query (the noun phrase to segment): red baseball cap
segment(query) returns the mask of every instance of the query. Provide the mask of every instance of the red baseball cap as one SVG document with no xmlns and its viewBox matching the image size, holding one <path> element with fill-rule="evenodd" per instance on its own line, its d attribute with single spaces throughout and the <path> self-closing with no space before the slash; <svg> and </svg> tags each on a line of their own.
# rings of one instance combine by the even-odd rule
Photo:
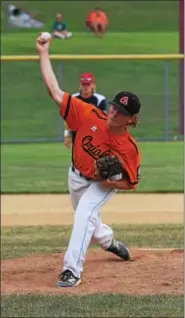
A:
<svg viewBox="0 0 185 318">
<path fill-rule="evenodd" d="M 95 83 L 94 82 L 95 80 L 93 74 L 91 73 L 86 72 L 86 73 L 81 74 L 80 79 L 80 83 L 85 84 Z"/>
</svg>

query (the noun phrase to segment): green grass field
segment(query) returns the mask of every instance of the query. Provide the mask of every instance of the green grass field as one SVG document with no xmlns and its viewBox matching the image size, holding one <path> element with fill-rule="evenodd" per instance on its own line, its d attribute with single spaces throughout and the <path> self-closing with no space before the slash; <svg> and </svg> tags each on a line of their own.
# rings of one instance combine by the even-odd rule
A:
<svg viewBox="0 0 185 318">
<path fill-rule="evenodd" d="M 60 1 L 45 1 L 43 7 L 43 1 L 16 1 L 12 0 L 10 4 L 16 4 L 23 10 L 35 13 L 36 18 L 41 20 L 46 24 L 46 28 L 50 31 L 56 12 L 62 12 L 65 21 L 72 32 L 83 32 L 85 28 L 84 25 L 85 17 L 90 10 L 98 6 L 105 10 L 107 14 L 110 23 L 109 30 L 115 32 L 152 32 L 155 30 L 161 32 L 162 30 L 167 31 L 178 31 L 178 0 L 169 1 L 161 0 L 146 1 L 142 0 L 126 1 L 70 1 L 58 0 Z M 3 31 L 5 28 L 5 2 L 1 1 L 1 25 Z"/>
<path fill-rule="evenodd" d="M 4 193 L 42 193 L 67 192 L 67 173 L 71 158 L 71 151 L 67 150 L 62 143 L 47 143 L 45 144 L 31 144 L 9 145 L 2 145 L 1 151 L 2 169 L 1 191 Z M 137 191 L 146 192 L 183 192 L 183 142 L 159 143 L 152 143 L 144 142 L 139 144 L 141 151 L 142 158 L 141 171 L 141 180 Z"/>
<path fill-rule="evenodd" d="M 1 301 L 1 316 L 6 317 L 95 317 L 183 317 L 183 295 L 172 295 L 136 296 L 113 294 L 100 294 L 89 296 L 70 296 L 66 295 L 54 296 L 33 295 L 31 294 L 23 296 L 18 295 L 2 296 Z M 49 227 L 8 227 L 2 229 L 2 259 L 14 258 L 31 254 L 51 253 L 55 252 L 59 253 L 65 248 L 70 235 L 71 227 L 67 226 L 63 227 L 59 226 Z M 114 232 L 118 239 L 127 241 L 128 246 L 137 247 L 168 247 L 183 248 L 183 225 L 177 225 L 167 224 L 165 225 L 113 225 Z"/>
<path fill-rule="evenodd" d="M 34 295 L 22 296 L 15 295 L 9 296 L 3 296 L 1 300 L 1 317 L 134 317 L 157 317 L 173 317 L 178 318 L 183 317 L 184 303 L 183 295 L 177 296 L 158 295 L 152 296 L 131 296 L 115 294 L 96 294 L 98 295 L 84 296 L 70 296 L 66 295 L 58 296 L 38 296 Z"/>
<path fill-rule="evenodd" d="M 65 250 L 71 234 L 71 226 L 37 226 L 31 227 L 6 227 L 2 228 L 2 242 L 1 259 L 7 259 L 21 257 L 28 255 L 59 253 Z M 139 225 L 131 225 L 121 224 L 119 225 L 113 225 L 114 232 L 117 239 L 127 242 L 128 246 L 134 247 L 173 248 L 183 248 L 183 225 L 179 224 L 145 225 L 147 224 Z M 96 244 L 91 246 L 96 247 Z"/>
<path fill-rule="evenodd" d="M 174 31 L 168 32 L 155 32 L 151 33 L 143 32 L 132 32 L 134 33 L 126 32 L 122 33 L 114 32 L 108 33 L 103 39 L 97 38 L 85 32 L 77 32 L 70 40 L 66 41 L 53 40 L 50 52 L 52 54 L 124 54 L 163 54 L 178 53 L 178 32 Z M 28 34 L 22 33 L 2 34 L 1 41 L 2 46 L 1 55 L 36 55 L 35 42 L 38 32 L 34 31 Z"/>
<path fill-rule="evenodd" d="M 75 1 L 52 1 L 52 7 L 47 0 L 43 12 L 41 8 L 43 3 L 38 1 L 30 2 L 26 1 L 14 2 L 29 10 L 37 9 L 40 16 L 46 24 L 48 31 L 54 15 L 59 9 L 59 3 L 62 4 L 60 8 L 67 20 L 71 22 L 71 26 L 74 36 L 68 41 L 53 41 L 51 48 L 51 54 L 133 54 L 178 53 L 178 1 L 168 1 L 168 10 L 166 10 L 166 1 L 104 1 L 99 3 L 107 12 L 111 22 L 109 31 L 104 39 L 98 39 L 84 29 L 83 18 L 91 7 L 96 6 L 97 2 Z M 58 76 L 62 78 L 62 88 L 72 94 L 78 90 L 79 75 L 85 71 L 94 72 L 97 84 L 97 91 L 105 95 L 109 101 L 120 90 L 124 89 L 133 91 L 140 96 L 142 102 L 141 119 L 141 125 L 133 132 L 136 137 L 145 138 L 164 138 L 164 126 L 165 119 L 164 108 L 164 84 L 165 61 L 142 61 L 119 61 L 115 60 L 107 61 L 73 61 L 62 61 L 59 68 L 58 63 L 54 61 L 53 66 Z M 37 140 L 41 138 L 48 138 L 57 139 L 63 137 L 61 123 L 58 117 L 57 110 L 52 107 L 53 103 L 47 95 L 41 80 L 38 62 L 3 62 L 1 68 L 2 84 L 2 102 L 1 113 L 2 123 L 1 132 L 2 140 L 8 141 L 15 140 Z M 2 55 L 36 55 L 35 42 L 38 31 L 17 29 L 10 33 L 2 33 Z M 179 61 L 168 61 L 169 111 L 169 136 L 173 138 L 179 136 L 178 76 L 179 70 Z M 4 28 L 4 6 L 2 6 L 2 28 Z M 82 13 L 76 16 L 76 12 Z M 73 14 L 71 8 L 75 9 Z"/>
</svg>

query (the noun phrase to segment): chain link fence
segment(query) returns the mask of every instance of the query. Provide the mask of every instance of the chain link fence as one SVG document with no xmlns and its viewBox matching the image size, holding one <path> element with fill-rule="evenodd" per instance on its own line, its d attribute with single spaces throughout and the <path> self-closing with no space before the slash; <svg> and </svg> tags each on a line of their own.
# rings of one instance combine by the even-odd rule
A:
<svg viewBox="0 0 185 318">
<path fill-rule="evenodd" d="M 76 61 L 52 61 L 52 64 L 62 89 L 72 94 L 78 91 L 79 87 L 79 77 L 82 72 L 92 72 L 95 76 L 97 88 L 97 92 L 106 96 L 110 101 L 119 90 L 129 90 L 138 94 L 142 102 L 142 108 L 140 118 L 140 123 L 137 128 L 132 130 L 133 135 L 140 140 L 174 140 L 181 139 L 179 131 L 179 60 L 173 60 L 164 61 L 160 60 L 112 60 L 90 61 L 92 60 Z M 58 109 L 48 95 L 41 79 L 39 62 L 35 61 L 10 61 L 1 63 L 1 143 L 7 143 L 53 141 L 63 141 L 63 119 L 60 118 Z"/>
</svg>

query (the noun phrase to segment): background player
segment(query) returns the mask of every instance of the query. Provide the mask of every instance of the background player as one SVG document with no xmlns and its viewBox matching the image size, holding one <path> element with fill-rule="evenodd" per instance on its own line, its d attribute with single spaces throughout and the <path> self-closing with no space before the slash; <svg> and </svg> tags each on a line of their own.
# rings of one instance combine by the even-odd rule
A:
<svg viewBox="0 0 185 318">
<path fill-rule="evenodd" d="M 137 124 L 137 114 L 139 113 L 141 105 L 139 99 L 135 94 L 123 91 L 116 95 L 111 104 L 107 115 L 93 106 L 88 105 L 82 101 L 66 93 L 60 89 L 51 65 L 48 52 L 50 41 L 45 42 L 39 35 L 36 42 L 36 46 L 39 56 L 42 77 L 49 94 L 59 107 L 61 116 L 66 120 L 70 128 L 77 132 L 73 148 L 73 162 L 69 174 L 69 190 L 73 206 L 75 210 L 74 222 L 70 240 L 65 254 L 63 268 L 56 286 L 61 287 L 71 287 L 79 285 L 81 281 L 81 275 L 83 271 L 83 265 L 88 247 L 92 238 L 96 239 L 97 243 L 105 250 L 113 253 L 125 260 L 129 259 L 130 255 L 126 246 L 115 239 L 111 228 L 103 223 L 100 216 L 100 207 L 115 193 L 116 189 L 135 189 L 139 179 L 140 155 L 137 145 L 128 130 L 128 126 Z M 97 181 L 95 177 L 95 161 L 108 154 L 116 154 L 121 160 L 123 169 L 119 180 L 102 180 Z"/>
<path fill-rule="evenodd" d="M 107 104 L 106 97 L 102 95 L 95 92 L 96 88 L 95 83 L 95 79 L 92 73 L 87 72 L 80 75 L 80 89 L 78 93 L 73 94 L 75 97 L 89 104 L 93 105 L 97 107 L 103 111 L 106 112 L 107 108 Z M 68 148 L 72 147 L 71 146 L 71 136 L 72 138 L 72 142 L 74 142 L 75 135 L 75 131 L 71 132 L 66 122 L 64 124 L 65 129 L 64 132 L 64 145 Z"/>
</svg>

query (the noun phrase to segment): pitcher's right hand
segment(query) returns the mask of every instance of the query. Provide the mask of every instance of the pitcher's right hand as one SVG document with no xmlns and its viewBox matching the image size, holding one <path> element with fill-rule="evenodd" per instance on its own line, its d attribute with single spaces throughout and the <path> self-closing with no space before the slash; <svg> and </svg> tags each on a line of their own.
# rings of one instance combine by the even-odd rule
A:
<svg viewBox="0 0 185 318">
<path fill-rule="evenodd" d="M 49 39 L 46 41 L 41 37 L 42 33 L 39 33 L 39 34 L 36 40 L 36 47 L 38 54 L 41 54 L 43 52 L 48 52 L 51 41 L 51 39 Z"/>
</svg>

